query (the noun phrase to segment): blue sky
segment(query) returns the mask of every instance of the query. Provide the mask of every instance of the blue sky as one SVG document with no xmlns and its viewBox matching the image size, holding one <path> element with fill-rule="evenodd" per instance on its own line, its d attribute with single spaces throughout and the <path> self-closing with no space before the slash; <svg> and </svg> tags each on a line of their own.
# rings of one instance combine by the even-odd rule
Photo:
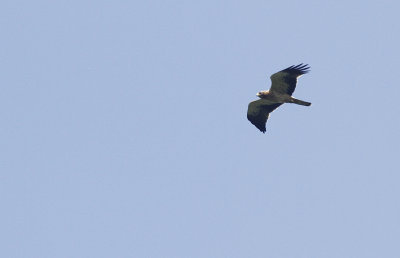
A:
<svg viewBox="0 0 400 258">
<path fill-rule="evenodd" d="M 400 26 L 397 1 L 45 1 L 6 1 L 0 4 L 2 92 L 0 96 L 1 137 L 0 180 L 1 225 L 0 242 L 1 257 L 173 257 L 313 257 L 372 257 L 400 257 L 400 197 L 398 160 L 400 152 L 399 94 Z M 311 107 L 285 104 L 270 115 L 265 135 L 246 120 L 247 104 L 256 99 L 255 93 L 269 88 L 271 73 L 299 63 L 310 63 L 311 72 L 300 78 L 294 96 L 313 103 Z"/>
</svg>

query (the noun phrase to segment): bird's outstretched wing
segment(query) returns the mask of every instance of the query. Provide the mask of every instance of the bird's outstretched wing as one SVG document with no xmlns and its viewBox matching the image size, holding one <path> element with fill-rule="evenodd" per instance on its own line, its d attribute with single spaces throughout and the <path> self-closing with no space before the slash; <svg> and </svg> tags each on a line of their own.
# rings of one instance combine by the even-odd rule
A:
<svg viewBox="0 0 400 258">
<path fill-rule="evenodd" d="M 296 87 L 297 79 L 300 76 L 309 72 L 310 67 L 306 64 L 300 64 L 295 66 L 291 66 L 281 71 L 274 74 L 270 77 L 272 84 L 270 90 L 270 91 L 277 92 L 283 94 L 287 94 L 292 95 Z"/>
<path fill-rule="evenodd" d="M 283 103 L 276 103 L 274 104 L 266 103 L 266 101 L 262 99 L 258 99 L 260 100 L 254 101 L 249 103 L 248 107 L 247 116 L 248 120 L 254 125 L 262 132 L 265 133 L 266 129 L 266 123 L 270 113 L 273 111 Z"/>
</svg>

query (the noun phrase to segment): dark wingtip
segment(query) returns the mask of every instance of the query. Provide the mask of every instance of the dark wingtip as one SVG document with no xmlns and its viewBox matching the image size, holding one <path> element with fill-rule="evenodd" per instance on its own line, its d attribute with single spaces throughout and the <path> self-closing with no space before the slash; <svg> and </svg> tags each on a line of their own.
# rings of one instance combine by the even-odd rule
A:
<svg viewBox="0 0 400 258">
<path fill-rule="evenodd" d="M 283 70 L 283 71 L 296 73 L 300 75 L 308 73 L 310 70 L 310 65 L 301 63 L 297 65 L 293 65 Z"/>
</svg>

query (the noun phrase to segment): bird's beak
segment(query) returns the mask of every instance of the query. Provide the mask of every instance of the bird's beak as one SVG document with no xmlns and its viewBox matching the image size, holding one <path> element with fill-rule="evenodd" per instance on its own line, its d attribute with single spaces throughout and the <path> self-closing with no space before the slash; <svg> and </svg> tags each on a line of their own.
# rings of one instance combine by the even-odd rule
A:
<svg viewBox="0 0 400 258">
<path fill-rule="evenodd" d="M 255 95 L 259 97 L 261 95 L 258 93 Z"/>
</svg>

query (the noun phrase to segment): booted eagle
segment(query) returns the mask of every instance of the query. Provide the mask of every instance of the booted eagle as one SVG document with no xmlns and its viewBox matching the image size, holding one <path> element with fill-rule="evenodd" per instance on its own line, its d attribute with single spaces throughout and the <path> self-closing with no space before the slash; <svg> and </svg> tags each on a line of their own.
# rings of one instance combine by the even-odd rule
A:
<svg viewBox="0 0 400 258">
<path fill-rule="evenodd" d="M 274 74 L 270 77 L 272 83 L 269 91 L 261 91 L 256 94 L 260 99 L 249 103 L 248 107 L 247 116 L 248 120 L 262 132 L 265 133 L 266 129 L 266 123 L 270 113 L 284 103 L 293 103 L 305 106 L 309 106 L 312 104 L 295 98 L 291 96 L 295 89 L 296 88 L 297 78 L 304 74 L 308 73 L 310 68 L 307 64 L 300 64 L 295 66 L 291 66 L 281 71 Z"/>
</svg>

